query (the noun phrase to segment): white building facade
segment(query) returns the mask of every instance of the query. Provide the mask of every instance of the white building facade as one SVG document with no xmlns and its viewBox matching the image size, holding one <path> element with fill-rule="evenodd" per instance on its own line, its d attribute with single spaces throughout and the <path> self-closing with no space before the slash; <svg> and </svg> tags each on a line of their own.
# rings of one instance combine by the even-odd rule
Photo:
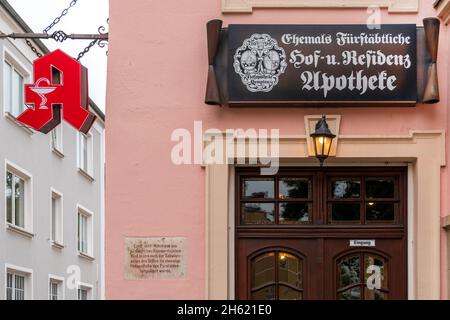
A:
<svg viewBox="0 0 450 320">
<path fill-rule="evenodd" d="M 1 116 L 0 123 L 0 299 L 20 300 L 25 299 L 103 299 L 104 193 L 104 115 L 92 102 L 89 110 L 97 115 L 97 119 L 88 135 L 83 135 L 63 121 L 53 132 L 46 135 L 33 131 L 16 122 L 15 117 L 24 110 L 23 95 L 23 84 L 32 82 L 32 62 L 37 57 L 24 40 L 0 39 Z M 0 32 L 6 33 L 31 31 L 6 1 L 0 0 Z M 41 42 L 37 41 L 32 45 L 43 54 L 49 51 Z"/>
</svg>

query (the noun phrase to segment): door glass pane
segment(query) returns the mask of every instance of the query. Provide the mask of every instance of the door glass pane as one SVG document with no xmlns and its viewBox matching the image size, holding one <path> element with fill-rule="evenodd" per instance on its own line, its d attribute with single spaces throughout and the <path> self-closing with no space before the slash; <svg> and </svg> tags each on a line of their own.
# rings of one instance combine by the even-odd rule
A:
<svg viewBox="0 0 450 320">
<path fill-rule="evenodd" d="M 358 179 L 340 179 L 338 180 L 333 180 L 332 183 L 331 190 L 332 194 L 331 195 L 333 199 L 346 199 L 351 198 L 355 199 L 360 197 L 360 180 Z"/>
<path fill-rule="evenodd" d="M 385 259 L 379 256 L 374 255 L 370 254 L 365 254 L 364 260 L 365 280 L 366 287 L 377 289 L 381 289 L 388 290 L 388 276 L 387 263 Z"/>
<path fill-rule="evenodd" d="M 14 192 L 15 202 L 15 225 L 19 227 L 24 228 L 25 226 L 24 220 L 25 216 L 25 211 L 24 204 L 25 206 L 24 197 L 25 197 L 24 192 L 24 180 L 16 176 L 14 176 L 14 180 L 15 188 Z"/>
<path fill-rule="evenodd" d="M 360 204 L 358 203 L 335 203 L 331 204 L 331 218 L 332 222 L 359 222 L 360 220 Z"/>
<path fill-rule="evenodd" d="M 338 288 L 344 288 L 351 285 L 359 284 L 361 280 L 360 273 L 360 255 L 355 255 L 342 259 L 338 264 Z"/>
<path fill-rule="evenodd" d="M 302 282 L 302 264 L 300 260 L 296 257 L 287 253 L 281 252 L 278 254 L 279 270 L 279 282 L 287 283 L 296 288 L 301 289 L 303 285 Z"/>
<path fill-rule="evenodd" d="M 13 189 L 12 188 L 13 180 L 13 176 L 11 173 L 7 172 L 6 177 L 6 188 L 5 192 L 6 200 L 7 222 L 12 224 L 13 223 L 12 214 L 13 207 L 12 196 Z"/>
<path fill-rule="evenodd" d="M 301 291 L 298 291 L 286 286 L 280 285 L 279 288 L 279 299 L 282 300 L 302 300 L 303 296 Z"/>
<path fill-rule="evenodd" d="M 387 262 L 385 258 L 374 254 L 361 252 L 344 257 L 338 261 L 337 270 L 337 299 L 344 300 L 354 300 L 358 299 L 369 300 L 387 300 L 389 295 Z"/>
<path fill-rule="evenodd" d="M 269 178 L 243 178 L 242 194 L 243 198 L 251 199 L 252 198 L 267 198 L 274 199 L 274 180 Z"/>
<path fill-rule="evenodd" d="M 253 279 L 253 288 L 257 288 L 266 284 L 275 283 L 275 253 L 271 252 L 272 253 L 267 253 L 260 256 L 254 259 L 252 265 Z"/>
<path fill-rule="evenodd" d="M 375 290 L 369 290 L 366 286 L 365 291 L 365 300 L 388 300 L 388 294 L 383 292 L 379 290 L 373 289 Z"/>
<path fill-rule="evenodd" d="M 376 178 L 367 178 L 366 181 L 366 197 L 370 199 L 383 198 L 395 198 L 395 180 L 392 178 L 374 179 Z"/>
<path fill-rule="evenodd" d="M 370 202 L 366 204 L 366 219 L 370 221 L 391 221 L 395 220 L 396 213 L 397 209 L 397 204 L 391 203 L 378 203 Z"/>
<path fill-rule="evenodd" d="M 279 193 L 278 198 L 281 199 L 295 198 L 300 199 L 309 199 L 311 192 L 311 183 L 309 179 L 301 178 L 284 178 L 279 180 Z"/>
<path fill-rule="evenodd" d="M 279 220 L 280 224 L 301 224 L 310 223 L 310 219 L 312 211 L 310 203 L 279 203 L 279 216 L 280 214 Z"/>
<path fill-rule="evenodd" d="M 350 289 L 339 294 L 338 295 L 338 300 L 361 300 L 361 291 L 360 287 L 355 287 L 351 289 Z"/>
<path fill-rule="evenodd" d="M 271 285 L 273 286 L 266 287 L 259 290 L 253 292 L 252 295 L 252 299 L 255 300 L 274 300 L 275 298 L 275 285 Z"/>
<path fill-rule="evenodd" d="M 274 203 L 246 203 L 242 205 L 241 218 L 241 222 L 244 224 L 274 224 L 275 222 L 274 213 L 275 215 L 275 207 Z"/>
<path fill-rule="evenodd" d="M 259 299 L 263 300 L 270 299 L 303 299 L 303 261 L 299 258 L 289 253 L 281 251 L 272 251 L 260 255 L 254 258 L 251 262 L 251 285 L 250 283 L 251 294 L 250 299 Z"/>
</svg>

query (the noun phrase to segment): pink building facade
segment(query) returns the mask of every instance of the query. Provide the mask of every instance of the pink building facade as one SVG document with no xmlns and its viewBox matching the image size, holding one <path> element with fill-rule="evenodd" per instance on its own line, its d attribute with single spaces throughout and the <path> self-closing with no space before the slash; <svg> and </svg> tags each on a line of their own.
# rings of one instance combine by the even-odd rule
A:
<svg viewBox="0 0 450 320">
<path fill-rule="evenodd" d="M 110 5 L 110 32 L 107 103 L 108 113 L 106 148 L 106 299 L 448 299 L 450 265 L 448 261 L 450 212 L 448 156 L 450 148 L 448 136 L 449 116 L 449 58 L 448 1 L 435 8 L 430 1 L 369 1 L 381 8 L 367 11 L 367 1 L 321 1 L 323 8 L 313 8 L 315 1 L 263 1 L 241 0 L 153 1 L 137 0 L 130 2 L 111 0 Z M 236 24 L 342 25 L 347 24 L 365 25 L 369 20 L 386 24 L 414 24 L 421 28 L 424 18 L 440 16 L 441 20 L 438 54 L 437 58 L 440 98 L 438 103 L 401 107 L 389 102 L 378 106 L 336 107 L 314 104 L 304 107 L 235 108 L 205 104 L 208 70 L 207 21 L 221 19 L 224 27 Z M 194 143 L 209 144 L 211 132 L 222 136 L 226 129 L 279 129 L 279 152 L 280 170 L 274 176 L 261 176 L 257 165 L 200 161 Z M 309 136 L 322 113 L 326 115 L 331 131 L 337 136 L 323 168 L 318 166 Z M 190 137 L 181 159 L 177 159 L 181 137 Z M 377 272 L 381 279 L 371 290 L 368 278 Z M 370 214 L 379 211 L 386 216 L 379 221 L 370 221 Z M 336 198 L 338 186 L 348 187 L 340 199 Z M 289 211 L 298 219 L 300 210 L 302 217 L 290 225 Z M 250 139 L 243 142 L 248 157 L 251 144 Z M 347 279 L 352 270 L 360 276 Z M 349 220 L 348 214 L 357 216 Z"/>
</svg>

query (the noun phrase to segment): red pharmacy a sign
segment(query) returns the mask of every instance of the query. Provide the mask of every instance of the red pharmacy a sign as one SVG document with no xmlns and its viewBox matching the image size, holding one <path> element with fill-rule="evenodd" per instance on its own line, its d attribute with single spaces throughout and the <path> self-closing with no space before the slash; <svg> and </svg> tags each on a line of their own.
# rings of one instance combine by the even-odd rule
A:
<svg viewBox="0 0 450 320">
<path fill-rule="evenodd" d="M 49 132 L 61 123 L 61 117 L 79 131 L 87 134 L 97 117 L 88 111 L 88 84 L 87 69 L 79 62 L 60 50 L 57 50 L 34 61 L 34 84 L 25 85 L 25 104 L 29 107 L 16 120 L 43 133 Z"/>
</svg>

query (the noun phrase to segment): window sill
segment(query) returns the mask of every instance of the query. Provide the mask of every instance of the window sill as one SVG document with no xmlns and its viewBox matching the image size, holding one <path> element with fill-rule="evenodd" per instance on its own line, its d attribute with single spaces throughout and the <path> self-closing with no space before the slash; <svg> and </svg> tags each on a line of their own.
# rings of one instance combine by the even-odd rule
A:
<svg viewBox="0 0 450 320">
<path fill-rule="evenodd" d="M 64 158 L 65 157 L 62 151 L 61 151 L 54 147 L 52 147 L 52 152 L 57 156 L 60 158 Z"/>
<path fill-rule="evenodd" d="M 89 180 L 90 182 L 94 182 L 95 180 L 90 173 L 87 172 L 81 168 L 78 168 L 78 172 L 83 176 Z"/>
<path fill-rule="evenodd" d="M 16 120 L 16 117 L 9 112 L 5 112 L 4 115 L 6 119 L 7 119 L 22 129 L 30 135 L 32 135 L 34 134 L 34 130 L 22 124 Z"/>
<path fill-rule="evenodd" d="M 34 237 L 35 235 L 35 234 L 20 227 L 18 227 L 9 223 L 7 223 L 6 226 L 7 230 L 9 230 L 13 232 L 15 232 L 26 237 L 30 238 L 30 239 Z"/>
<path fill-rule="evenodd" d="M 57 242 L 51 240 L 51 246 L 54 248 L 61 250 L 65 248 L 65 246 L 64 245 Z"/>
<path fill-rule="evenodd" d="M 83 253 L 79 251 L 78 252 L 78 256 L 84 259 L 86 259 L 90 261 L 94 261 L 95 259 L 95 258 L 87 254 Z"/>
</svg>

